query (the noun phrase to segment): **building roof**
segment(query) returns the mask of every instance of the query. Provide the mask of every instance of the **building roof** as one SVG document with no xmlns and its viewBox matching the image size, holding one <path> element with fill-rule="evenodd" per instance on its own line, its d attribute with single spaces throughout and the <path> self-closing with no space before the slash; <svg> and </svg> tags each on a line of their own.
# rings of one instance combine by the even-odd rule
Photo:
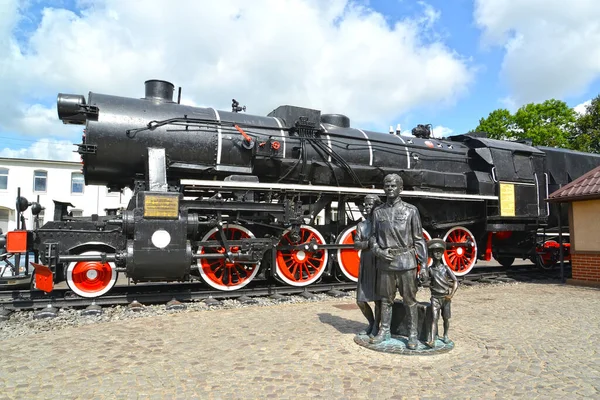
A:
<svg viewBox="0 0 600 400">
<path fill-rule="evenodd" d="M 568 202 L 578 200 L 587 200 L 600 198 L 600 166 L 599 166 L 552 193 L 548 198 L 548 202 Z"/>
<path fill-rule="evenodd" d="M 67 165 L 72 166 L 81 165 L 81 162 L 74 161 L 56 160 L 51 160 L 28 158 L 0 157 L 0 164 L 4 164 L 8 163 L 15 164 L 48 164 L 63 165 Z"/>
</svg>

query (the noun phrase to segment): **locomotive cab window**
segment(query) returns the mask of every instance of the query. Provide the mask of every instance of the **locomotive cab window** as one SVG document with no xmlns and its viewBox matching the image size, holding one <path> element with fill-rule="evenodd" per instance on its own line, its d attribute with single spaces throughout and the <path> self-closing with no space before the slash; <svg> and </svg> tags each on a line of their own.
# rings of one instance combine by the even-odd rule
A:
<svg viewBox="0 0 600 400">
<path fill-rule="evenodd" d="M 45 171 L 37 170 L 35 171 L 34 172 L 34 179 L 33 186 L 34 192 L 46 192 L 47 188 L 47 172 Z"/>
<path fill-rule="evenodd" d="M 84 192 L 84 178 L 82 174 L 80 173 L 73 172 L 72 174 L 71 183 L 71 192 L 75 194 L 80 193 L 80 194 Z"/>
<path fill-rule="evenodd" d="M 0 168 L 0 190 L 7 190 L 8 184 L 8 176 L 9 170 L 5 168 Z"/>
<path fill-rule="evenodd" d="M 514 168 L 516 176 L 521 179 L 530 180 L 533 175 L 532 165 L 531 160 L 529 155 L 526 155 L 515 153 L 513 157 Z"/>
</svg>

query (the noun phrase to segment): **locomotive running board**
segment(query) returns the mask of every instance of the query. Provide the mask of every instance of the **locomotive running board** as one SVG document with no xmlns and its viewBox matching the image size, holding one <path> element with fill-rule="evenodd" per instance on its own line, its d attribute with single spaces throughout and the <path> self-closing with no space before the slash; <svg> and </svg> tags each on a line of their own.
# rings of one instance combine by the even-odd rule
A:
<svg viewBox="0 0 600 400">
<path fill-rule="evenodd" d="M 246 190 L 251 189 L 274 190 L 281 190 L 303 192 L 313 192 L 339 194 L 373 194 L 384 195 L 383 189 L 375 189 L 351 187 L 324 186 L 291 184 L 269 183 L 242 182 L 228 181 L 203 180 L 181 179 L 181 186 L 192 186 L 215 189 L 235 189 Z M 473 195 L 465 194 L 403 190 L 400 196 L 411 197 L 423 197 L 444 199 L 463 200 L 471 201 L 476 200 L 498 200 L 498 196 Z"/>
</svg>

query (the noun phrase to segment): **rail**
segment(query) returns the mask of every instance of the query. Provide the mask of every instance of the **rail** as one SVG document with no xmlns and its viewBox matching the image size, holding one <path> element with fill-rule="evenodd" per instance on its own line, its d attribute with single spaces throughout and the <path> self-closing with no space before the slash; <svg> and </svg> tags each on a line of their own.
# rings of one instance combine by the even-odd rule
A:
<svg viewBox="0 0 600 400">
<path fill-rule="evenodd" d="M 18 290 L 0 291 L 0 309 L 13 310 L 32 310 L 44 308 L 50 304 L 55 307 L 61 308 L 68 307 L 84 307 L 94 304 L 101 306 L 112 306 L 128 304 L 135 300 L 145 304 L 159 304 L 166 303 L 174 299 L 182 302 L 201 301 L 209 298 L 220 299 L 235 299 L 243 297 L 257 297 L 277 295 L 291 295 L 356 290 L 356 283 L 350 282 L 330 282 L 311 285 L 307 287 L 279 286 L 271 284 L 263 285 L 258 281 L 254 287 L 247 287 L 232 291 L 209 290 L 200 282 L 161 284 L 156 283 L 130 286 L 117 286 L 111 290 L 111 294 L 92 299 L 78 296 L 68 289 L 56 289 L 49 295 L 40 291 Z M 528 276 L 546 278 L 555 276 L 559 271 L 539 270 L 533 265 L 507 267 L 476 267 L 472 273 L 458 278 L 461 283 L 466 285 L 477 281 L 486 282 L 491 280 L 508 281 L 518 276 Z"/>
</svg>

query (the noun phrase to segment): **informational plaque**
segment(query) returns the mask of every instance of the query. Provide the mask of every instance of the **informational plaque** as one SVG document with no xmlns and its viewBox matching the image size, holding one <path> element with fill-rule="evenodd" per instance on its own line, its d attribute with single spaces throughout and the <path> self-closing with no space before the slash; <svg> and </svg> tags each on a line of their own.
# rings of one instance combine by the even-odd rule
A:
<svg viewBox="0 0 600 400">
<path fill-rule="evenodd" d="M 500 183 L 500 215 L 504 217 L 505 216 L 515 216 L 515 193 L 514 184 L 506 183 Z"/>
<path fill-rule="evenodd" d="M 147 194 L 144 198 L 144 218 L 160 218 L 177 219 L 179 214 L 179 199 L 177 195 L 157 194 Z"/>
</svg>

